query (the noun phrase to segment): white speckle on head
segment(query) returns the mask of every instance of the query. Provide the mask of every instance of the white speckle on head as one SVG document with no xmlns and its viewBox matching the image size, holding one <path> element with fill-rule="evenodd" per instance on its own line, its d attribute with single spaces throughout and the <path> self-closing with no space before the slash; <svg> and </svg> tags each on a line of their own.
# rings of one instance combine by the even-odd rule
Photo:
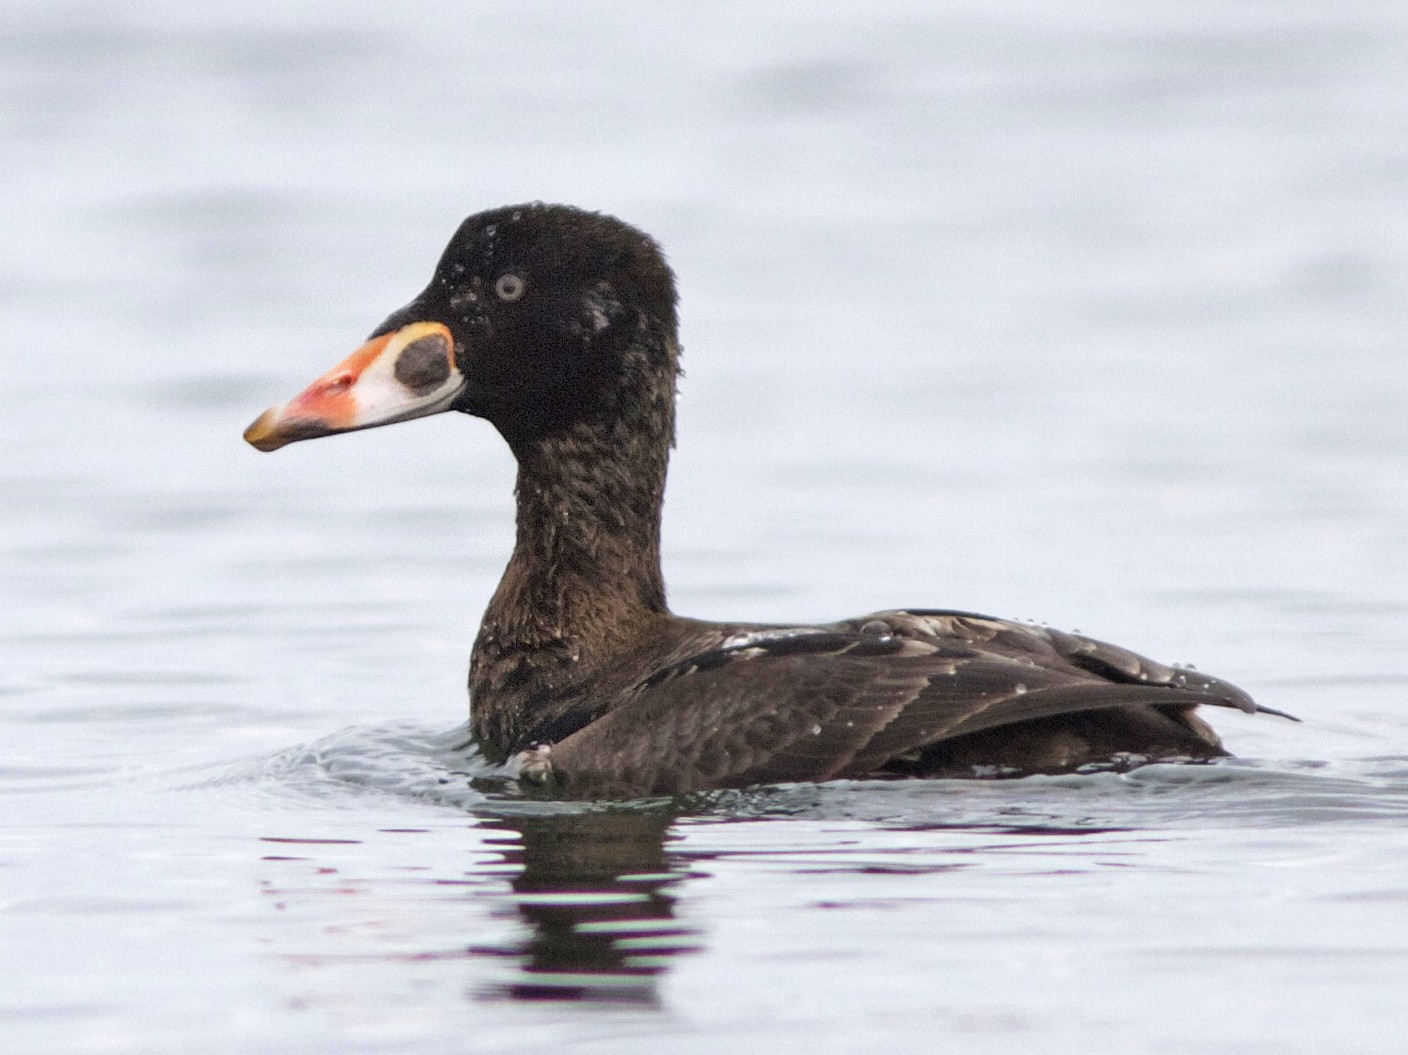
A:
<svg viewBox="0 0 1408 1055">
<path fill-rule="evenodd" d="M 822 731 L 822 726 L 819 724 L 814 724 L 811 731 L 813 736 L 817 736 L 821 735 Z"/>
<path fill-rule="evenodd" d="M 1014 692 L 1019 695 L 1024 694 L 1028 691 L 1027 687 L 1025 683 L 1017 683 L 1014 687 Z"/>
</svg>

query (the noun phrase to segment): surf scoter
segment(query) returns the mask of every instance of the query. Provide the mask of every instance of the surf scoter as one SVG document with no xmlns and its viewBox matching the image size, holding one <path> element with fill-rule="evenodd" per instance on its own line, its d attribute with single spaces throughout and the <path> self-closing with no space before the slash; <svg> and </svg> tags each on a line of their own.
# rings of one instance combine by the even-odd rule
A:
<svg viewBox="0 0 1408 1055">
<path fill-rule="evenodd" d="M 1078 635 L 964 612 L 905 608 L 812 627 L 705 622 L 671 614 L 659 565 L 661 512 L 679 372 L 675 284 L 659 247 L 648 235 L 609 216 L 536 202 L 479 213 L 459 226 L 425 291 L 378 326 L 367 343 L 293 399 L 266 410 L 244 434 L 257 449 L 454 410 L 485 418 L 503 435 L 517 460 L 517 535 L 512 557 L 483 618 L 470 663 L 471 730 L 488 758 L 518 764 L 522 777 L 574 797 L 617 797 L 871 776 L 969 776 L 1060 772 L 1111 759 L 1206 759 L 1227 754 L 1215 733 L 1194 712 L 1201 704 L 1267 712 L 1232 684 Z"/>
</svg>

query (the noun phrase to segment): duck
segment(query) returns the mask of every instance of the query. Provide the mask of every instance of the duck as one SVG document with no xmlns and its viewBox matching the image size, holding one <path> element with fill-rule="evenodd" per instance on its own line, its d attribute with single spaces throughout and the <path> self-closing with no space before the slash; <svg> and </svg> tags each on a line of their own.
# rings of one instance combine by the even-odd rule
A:
<svg viewBox="0 0 1408 1055">
<path fill-rule="evenodd" d="M 1208 761 L 1229 754 L 1199 710 L 1214 707 L 1285 716 L 1228 682 L 1076 633 L 959 610 L 905 607 L 819 625 L 703 621 L 670 612 L 661 566 L 661 518 L 680 367 L 675 277 L 655 239 L 611 215 L 536 201 L 480 212 L 458 226 L 423 293 L 385 319 L 352 354 L 291 399 L 266 409 L 243 434 L 249 444 L 266 453 L 296 442 L 453 411 L 485 419 L 499 432 L 517 462 L 514 548 L 473 643 L 469 670 L 470 734 L 485 757 L 528 786 L 570 799 L 668 796 L 783 783 L 865 778 L 1023 776 L 1165 760 Z"/>
</svg>

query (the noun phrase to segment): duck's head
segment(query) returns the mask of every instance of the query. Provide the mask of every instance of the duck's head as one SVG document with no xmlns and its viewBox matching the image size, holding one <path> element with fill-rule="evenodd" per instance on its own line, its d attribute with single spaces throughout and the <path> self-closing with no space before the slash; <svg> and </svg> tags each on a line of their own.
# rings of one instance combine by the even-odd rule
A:
<svg viewBox="0 0 1408 1055">
<path fill-rule="evenodd" d="M 294 441 L 367 428 L 453 410 L 487 418 L 515 445 L 585 418 L 618 412 L 615 404 L 624 398 L 656 404 L 673 399 L 676 364 L 675 283 L 658 247 L 647 235 L 611 217 L 562 206 L 535 203 L 484 212 L 466 219 L 449 243 L 427 288 L 408 305 L 392 314 L 359 349 L 296 396 L 265 411 L 243 434 L 259 450 L 272 451 Z"/>
</svg>

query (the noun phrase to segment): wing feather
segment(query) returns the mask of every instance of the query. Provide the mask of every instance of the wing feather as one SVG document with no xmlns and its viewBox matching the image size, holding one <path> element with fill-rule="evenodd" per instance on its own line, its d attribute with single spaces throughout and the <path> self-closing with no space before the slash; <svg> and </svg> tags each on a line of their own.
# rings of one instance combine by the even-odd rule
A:
<svg viewBox="0 0 1408 1055">
<path fill-rule="evenodd" d="M 1266 711 L 1228 682 L 1157 663 L 1124 649 L 1078 635 L 961 612 L 889 611 L 820 628 L 754 628 L 696 641 L 696 652 L 656 669 L 616 699 L 602 717 L 550 747 L 551 769 L 571 794 L 581 796 L 657 794 L 866 775 L 912 752 L 958 738 L 1053 717 L 1117 708 L 1154 707 L 1214 753 L 1220 750 L 1214 735 L 1179 718 L 1200 704 Z"/>
</svg>

